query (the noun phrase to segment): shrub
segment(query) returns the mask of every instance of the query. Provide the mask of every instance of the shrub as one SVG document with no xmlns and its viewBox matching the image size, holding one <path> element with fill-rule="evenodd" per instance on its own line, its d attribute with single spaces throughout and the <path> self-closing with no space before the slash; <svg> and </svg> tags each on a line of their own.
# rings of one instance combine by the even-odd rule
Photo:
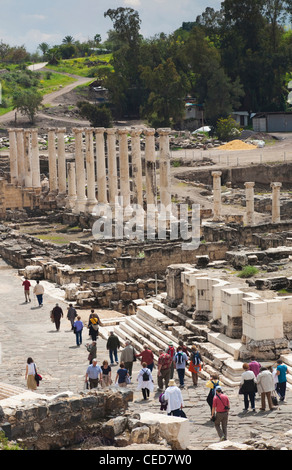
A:
<svg viewBox="0 0 292 470">
<path fill-rule="evenodd" d="M 245 267 L 244 268 L 238 275 L 238 277 L 243 278 L 249 278 L 253 276 L 258 273 L 259 269 L 254 266 L 251 266 L 249 265 Z"/>
</svg>

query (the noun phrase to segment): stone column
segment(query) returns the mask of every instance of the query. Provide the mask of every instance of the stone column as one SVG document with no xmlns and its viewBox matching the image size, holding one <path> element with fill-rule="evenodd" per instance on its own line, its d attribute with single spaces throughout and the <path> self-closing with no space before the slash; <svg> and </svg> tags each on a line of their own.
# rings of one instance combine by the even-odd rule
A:
<svg viewBox="0 0 292 470">
<path fill-rule="evenodd" d="M 24 140 L 23 129 L 20 128 L 15 130 L 16 134 L 17 150 L 17 155 L 18 175 L 18 181 L 20 185 L 20 186 L 24 187 L 25 185 L 25 176 L 24 155 Z"/>
<path fill-rule="evenodd" d="M 131 135 L 132 160 L 132 166 L 133 186 L 133 190 L 134 194 L 133 199 L 133 203 L 143 207 L 143 194 L 142 171 L 142 167 L 141 150 L 140 139 L 141 129 L 132 129 L 130 133 Z"/>
<path fill-rule="evenodd" d="M 144 129 L 145 139 L 145 165 L 146 187 L 146 204 L 154 204 L 156 207 L 157 199 L 156 171 L 156 165 L 155 142 L 155 129 Z"/>
<path fill-rule="evenodd" d="M 31 157 L 31 149 L 30 134 L 30 130 L 26 129 L 28 130 L 24 130 L 24 159 L 25 179 L 25 187 L 27 188 L 31 188 L 32 186 L 32 178 Z"/>
<path fill-rule="evenodd" d="M 72 209 L 74 213 L 77 198 L 76 189 L 76 178 L 75 163 L 71 162 L 68 162 L 67 166 L 68 174 L 68 195 L 66 199 L 66 208 L 68 209 Z"/>
<path fill-rule="evenodd" d="M 66 174 L 66 165 L 65 142 L 65 138 L 66 128 L 58 128 L 56 132 L 57 132 L 57 142 L 58 164 L 58 192 L 61 197 L 65 196 L 67 191 Z"/>
<path fill-rule="evenodd" d="M 118 129 L 119 141 L 119 157 L 120 169 L 119 167 L 120 175 L 120 194 L 122 201 L 122 207 L 124 208 L 130 205 L 130 192 L 129 169 L 128 146 L 127 136 L 128 130 L 126 129 Z"/>
<path fill-rule="evenodd" d="M 108 173 L 109 195 L 109 202 L 113 208 L 115 204 L 115 199 L 118 194 L 118 184 L 117 169 L 116 146 L 116 129 L 110 128 L 106 130 L 107 132 L 107 143 L 108 165 Z"/>
<path fill-rule="evenodd" d="M 221 213 L 221 178 L 222 172 L 220 171 L 214 171 L 212 172 L 213 182 L 213 214 L 214 212 L 213 220 L 214 222 L 218 222 L 222 220 Z"/>
<path fill-rule="evenodd" d="M 171 206 L 171 187 L 170 164 L 169 139 L 170 129 L 158 129 L 159 136 L 160 150 L 159 174 L 160 184 L 160 201 L 162 205 L 163 205 L 165 209 Z"/>
<path fill-rule="evenodd" d="M 18 174 L 17 153 L 17 147 L 16 134 L 15 129 L 8 129 L 9 137 L 9 149 L 10 169 L 10 179 L 11 183 L 16 185 L 18 182 Z"/>
<path fill-rule="evenodd" d="M 96 139 L 96 150 L 97 172 L 97 179 L 98 199 L 98 203 L 105 204 L 108 202 L 107 197 L 107 186 L 106 173 L 105 154 L 105 150 L 104 135 L 105 129 L 101 127 L 99 128 L 94 128 L 95 135 Z"/>
<path fill-rule="evenodd" d="M 96 185 L 95 170 L 94 152 L 93 139 L 93 128 L 85 128 L 86 150 L 86 162 L 87 184 L 87 198 L 86 211 L 91 213 L 97 203 L 96 194 L 96 190 L 95 183 Z"/>
<path fill-rule="evenodd" d="M 40 163 L 39 158 L 38 137 L 38 130 L 36 129 L 31 129 L 31 141 L 32 151 L 31 156 L 32 178 L 32 187 L 35 188 L 39 188 L 41 187 L 40 174 Z"/>
<path fill-rule="evenodd" d="M 278 182 L 273 182 L 271 183 L 272 193 L 272 223 L 279 223 L 280 221 L 280 189 L 282 185 L 282 183 Z"/>
<path fill-rule="evenodd" d="M 73 130 L 75 137 L 75 153 L 76 183 L 76 187 L 77 197 L 75 211 L 76 213 L 85 212 L 85 209 L 87 201 L 85 187 L 86 182 L 85 179 L 85 174 L 84 157 L 82 147 L 82 140 L 83 128 L 74 128 Z"/>
<path fill-rule="evenodd" d="M 249 225 L 254 225 L 254 187 L 255 183 L 253 182 L 246 182 L 244 185 L 246 189 L 246 224 Z"/>
<path fill-rule="evenodd" d="M 58 188 L 57 165 L 57 157 L 56 153 L 55 134 L 55 130 L 54 128 L 50 128 L 49 130 L 48 128 L 48 153 L 49 175 L 49 181 L 50 195 L 52 196 L 56 196 L 58 192 Z"/>
</svg>

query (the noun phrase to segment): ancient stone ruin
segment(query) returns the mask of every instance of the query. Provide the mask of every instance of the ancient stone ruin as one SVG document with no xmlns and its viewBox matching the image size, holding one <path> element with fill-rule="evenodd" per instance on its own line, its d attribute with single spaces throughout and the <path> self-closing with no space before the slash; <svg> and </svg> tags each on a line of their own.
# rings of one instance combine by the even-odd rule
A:
<svg viewBox="0 0 292 470">
<path fill-rule="evenodd" d="M 173 198 L 170 169 L 169 129 L 74 128 L 70 154 L 66 151 L 66 128 L 49 128 L 47 134 L 47 156 L 40 158 L 38 134 L 36 129 L 9 129 L 9 168 L 0 179 L 0 212 L 2 223 L 0 227 L 0 256 L 30 279 L 46 279 L 64 290 L 66 301 L 74 303 L 79 308 L 108 308 L 124 314 L 111 325 L 103 324 L 101 333 L 105 339 L 113 328 L 123 344 L 129 337 L 139 352 L 146 340 L 151 347 L 157 360 L 159 348 L 165 348 L 170 339 L 176 346 L 181 339 L 188 345 L 198 344 L 206 365 L 201 374 L 202 379 L 213 371 L 220 372 L 223 382 L 233 387 L 238 386 L 243 362 L 255 355 L 262 361 L 274 361 L 280 357 L 290 367 L 292 363 L 290 344 L 292 337 L 291 289 L 292 281 L 288 271 L 292 253 L 292 222 L 281 214 L 281 181 L 270 181 L 269 221 L 257 225 L 255 215 L 259 206 L 255 196 L 255 181 L 249 176 L 238 193 L 245 208 L 244 215 L 225 214 L 221 206 L 233 195 L 222 196 L 222 177 L 226 178 L 223 170 L 206 170 L 209 192 L 212 198 L 212 214 L 199 210 L 195 238 L 193 230 L 193 213 L 187 210 L 185 219 L 176 216 L 184 210 Z M 50 231 L 55 223 L 63 227 L 79 227 L 82 238 L 71 237 L 59 245 L 36 236 L 41 227 Z M 251 265 L 264 275 L 246 279 L 236 274 Z M 128 225 L 134 212 L 142 208 L 133 225 Z M 153 443 L 155 439 L 147 427 L 143 434 Z M 170 445 L 183 447 L 188 445 L 172 438 Z M 183 249 L 183 243 L 196 240 L 191 249 Z M 163 222 L 164 238 L 159 238 L 159 222 Z M 188 230 L 188 237 L 183 236 L 182 219 Z M 270 274 L 287 267 L 283 276 Z M 71 401 L 61 405 L 67 409 L 76 405 Z M 131 424 L 123 422 L 124 430 L 131 431 Z M 37 232 L 29 234 L 28 228 L 37 226 Z M 107 233 L 107 224 L 110 220 L 112 229 Z M 120 217 L 123 213 L 122 224 L 116 224 Z M 193 178 L 191 173 L 180 178 Z M 114 430 L 107 428 L 108 437 Z"/>
</svg>

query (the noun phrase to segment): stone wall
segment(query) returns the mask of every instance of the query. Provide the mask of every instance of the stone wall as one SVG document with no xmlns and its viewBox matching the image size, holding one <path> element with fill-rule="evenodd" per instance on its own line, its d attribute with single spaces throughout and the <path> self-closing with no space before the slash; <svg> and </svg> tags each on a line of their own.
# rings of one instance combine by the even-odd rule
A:
<svg viewBox="0 0 292 470">
<path fill-rule="evenodd" d="M 17 407 L 10 406 L 6 411 L 4 405 L 1 409 L 0 420 L 0 426 L 10 440 L 17 440 L 23 444 L 27 449 L 40 450 L 51 450 L 73 445 L 79 443 L 90 434 L 99 433 L 103 422 L 113 416 L 117 416 L 122 414 L 128 409 L 128 402 L 133 400 L 133 392 L 129 390 L 116 390 L 113 388 L 108 391 L 92 391 L 88 392 L 83 395 L 72 396 L 65 398 L 60 397 L 54 400 L 41 400 L 38 404 L 36 399 L 29 403 L 29 400 L 25 400 L 25 406 Z"/>
<path fill-rule="evenodd" d="M 240 166 L 229 168 L 222 168 L 220 171 L 222 172 L 221 179 L 221 184 L 224 185 L 229 182 L 239 187 L 244 188 L 244 183 L 248 181 L 255 181 L 255 188 L 267 188 L 270 192 L 270 185 L 271 181 L 276 181 L 281 182 L 284 189 L 290 189 L 292 181 L 291 162 L 281 164 L 273 165 L 266 164 L 254 165 L 240 167 Z M 212 170 L 199 170 L 195 169 L 193 170 L 188 169 L 185 173 L 182 172 L 177 178 L 186 181 L 197 181 L 212 187 L 213 181 L 212 174 Z"/>
</svg>

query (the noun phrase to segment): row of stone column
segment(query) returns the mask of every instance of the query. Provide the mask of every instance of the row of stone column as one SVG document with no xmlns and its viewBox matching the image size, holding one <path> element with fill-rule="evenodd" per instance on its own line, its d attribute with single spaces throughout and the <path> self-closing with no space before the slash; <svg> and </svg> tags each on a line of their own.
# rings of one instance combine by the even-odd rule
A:
<svg viewBox="0 0 292 470">
<path fill-rule="evenodd" d="M 146 204 L 157 204 L 156 156 L 155 143 L 155 129 L 136 129 L 74 128 L 75 146 L 75 162 L 71 162 L 66 165 L 65 142 L 65 128 L 49 128 L 47 132 L 48 136 L 49 197 L 58 199 L 62 201 L 66 198 L 66 207 L 72 209 L 77 213 L 84 212 L 91 212 L 97 203 L 114 205 L 118 196 L 123 208 L 132 203 L 143 206 L 142 160 L 140 138 L 142 131 L 145 137 L 145 158 Z M 9 129 L 11 182 L 26 188 L 39 188 L 41 184 L 37 129 Z M 160 202 L 166 207 L 171 204 L 170 175 L 169 129 L 158 129 L 160 154 Z M 132 170 L 132 180 L 130 184 L 130 171 L 128 149 L 128 133 L 131 138 Z M 116 143 L 118 139 L 119 150 L 119 176 L 118 178 Z M 83 135 L 85 135 L 85 152 L 83 146 Z M 105 147 L 107 147 L 107 171 L 106 162 Z M 131 187 L 133 196 L 131 201 Z M 94 148 L 94 135 L 95 137 L 95 151 Z"/>
<path fill-rule="evenodd" d="M 143 206 L 142 160 L 140 140 L 142 130 L 136 129 L 74 128 L 73 132 L 75 137 L 75 163 L 68 163 L 68 199 L 67 206 L 77 213 L 84 212 L 91 212 L 96 204 L 109 204 L 114 206 L 118 197 L 120 205 L 124 208 L 132 203 Z M 142 129 L 145 137 L 145 160 L 146 198 L 147 204 L 157 204 L 156 158 L 155 141 L 155 129 Z M 170 176 L 169 129 L 159 129 L 160 145 L 160 202 L 166 207 L 171 204 Z M 128 145 L 128 134 L 130 134 L 131 140 L 132 168 L 132 186 L 130 182 L 130 171 Z M 116 145 L 118 139 L 119 169 L 119 179 L 118 176 Z M 105 134 L 107 145 L 107 172 L 106 170 L 105 147 Z M 96 175 L 95 172 L 94 135 L 96 144 Z M 85 134 L 85 154 L 83 150 L 83 134 Z M 131 201 L 131 186 L 133 197 Z M 76 189 L 74 185 L 74 179 L 76 183 Z M 87 182 L 87 192 L 85 187 Z"/>
<path fill-rule="evenodd" d="M 38 133 L 37 129 L 11 129 L 8 130 L 9 134 L 10 154 L 10 167 L 11 183 L 28 188 L 40 188 L 41 184 L 40 179 L 40 168 L 38 142 Z"/>
<path fill-rule="evenodd" d="M 214 197 L 213 202 L 213 221 L 218 222 L 222 220 L 221 213 L 221 178 L 222 172 L 218 171 L 212 172 L 213 182 L 213 193 Z M 246 182 L 244 184 L 246 192 L 246 225 L 254 225 L 255 221 L 254 206 L 254 190 L 255 182 Z M 280 190 L 283 183 L 277 182 L 271 182 L 272 194 L 272 223 L 276 223 L 280 222 Z"/>
</svg>

